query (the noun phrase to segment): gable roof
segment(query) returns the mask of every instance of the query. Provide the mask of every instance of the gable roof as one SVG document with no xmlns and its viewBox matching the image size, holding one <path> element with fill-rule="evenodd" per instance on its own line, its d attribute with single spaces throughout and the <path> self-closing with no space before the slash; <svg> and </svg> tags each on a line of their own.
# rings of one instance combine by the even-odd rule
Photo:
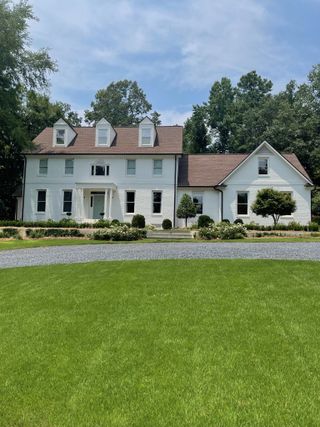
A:
<svg viewBox="0 0 320 427">
<path fill-rule="evenodd" d="M 33 140 L 34 148 L 26 153 L 27 154 L 123 154 L 182 154 L 182 144 L 183 128 L 180 126 L 156 126 L 157 135 L 154 147 L 139 147 L 139 127 L 122 127 L 114 128 L 116 132 L 116 137 L 110 147 L 95 146 L 95 127 L 77 127 L 73 128 L 77 135 L 71 143 L 66 147 L 52 145 L 53 135 L 53 128 L 46 128 Z"/>
<path fill-rule="evenodd" d="M 251 154 L 196 154 L 194 155 L 183 155 L 179 164 L 179 169 L 178 186 L 183 187 L 214 187 L 224 182 L 226 178 L 242 164 Z M 312 181 L 295 154 L 281 154 L 282 157 L 300 174 L 309 182 L 312 184 Z"/>
</svg>

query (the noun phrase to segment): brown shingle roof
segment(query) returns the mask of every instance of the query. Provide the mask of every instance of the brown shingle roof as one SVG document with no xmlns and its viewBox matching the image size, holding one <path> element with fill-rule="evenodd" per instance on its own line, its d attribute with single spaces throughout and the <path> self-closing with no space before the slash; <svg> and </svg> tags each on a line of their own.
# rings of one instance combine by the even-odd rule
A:
<svg viewBox="0 0 320 427">
<path fill-rule="evenodd" d="M 199 155 L 183 155 L 179 164 L 179 173 L 178 186 L 183 187 L 193 186 L 196 187 L 212 187 L 219 184 L 224 179 L 242 162 L 250 155 L 248 154 L 205 154 Z M 295 154 L 281 154 L 287 160 L 304 176 L 311 181 L 309 176 L 298 159 Z"/>
<path fill-rule="evenodd" d="M 72 143 L 67 147 L 54 147 L 52 143 L 53 135 L 53 128 L 46 128 L 33 140 L 35 148 L 27 153 L 35 154 L 157 154 L 177 154 L 182 153 L 182 142 L 183 128 L 180 126 L 157 126 L 157 135 L 154 147 L 138 147 L 139 130 L 137 127 L 115 128 L 116 134 L 115 139 L 110 147 L 95 147 L 95 128 L 91 127 L 75 127 L 74 129 L 77 134 Z"/>
</svg>

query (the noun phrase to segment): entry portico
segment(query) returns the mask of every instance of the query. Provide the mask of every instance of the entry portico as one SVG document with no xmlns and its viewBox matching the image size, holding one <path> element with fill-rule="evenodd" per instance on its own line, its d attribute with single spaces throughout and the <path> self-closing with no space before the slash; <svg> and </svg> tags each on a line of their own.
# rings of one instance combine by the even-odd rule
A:
<svg viewBox="0 0 320 427">
<path fill-rule="evenodd" d="M 117 187 L 114 183 L 92 183 L 80 182 L 75 184 L 75 193 L 76 197 L 75 204 L 75 216 L 77 221 L 82 222 L 91 222 L 92 220 L 103 219 L 112 219 L 112 199 Z"/>
</svg>

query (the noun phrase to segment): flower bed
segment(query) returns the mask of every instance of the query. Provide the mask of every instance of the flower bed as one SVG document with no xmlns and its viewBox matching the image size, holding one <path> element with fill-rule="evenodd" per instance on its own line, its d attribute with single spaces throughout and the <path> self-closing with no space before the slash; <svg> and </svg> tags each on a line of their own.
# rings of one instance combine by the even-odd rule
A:
<svg viewBox="0 0 320 427">
<path fill-rule="evenodd" d="M 242 224 L 231 224 L 224 222 L 219 223 L 211 225 L 211 226 L 199 229 L 199 238 L 203 240 L 208 240 L 219 239 L 223 240 L 240 239 L 244 238 L 247 234 L 246 229 Z"/>
<path fill-rule="evenodd" d="M 92 233 L 91 237 L 93 240 L 120 241 L 129 241 L 138 240 L 146 238 L 146 230 L 143 229 L 131 228 L 126 225 L 120 226 L 104 230 L 100 230 Z"/>
</svg>

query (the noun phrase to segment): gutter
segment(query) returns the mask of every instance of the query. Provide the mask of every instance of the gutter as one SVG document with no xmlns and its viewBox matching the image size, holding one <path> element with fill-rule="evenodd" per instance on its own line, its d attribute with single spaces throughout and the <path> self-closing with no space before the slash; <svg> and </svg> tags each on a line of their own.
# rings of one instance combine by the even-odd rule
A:
<svg viewBox="0 0 320 427">
<path fill-rule="evenodd" d="M 223 185 L 218 185 L 213 187 L 215 190 L 220 192 L 221 194 L 221 221 L 223 220 L 224 216 L 224 197 L 223 199 L 224 194 L 222 190 L 222 188 L 224 188 L 227 186 L 222 184 Z"/>
<path fill-rule="evenodd" d="M 174 161 L 175 159 L 174 176 L 174 195 L 173 212 L 173 228 L 175 228 L 176 224 L 176 201 L 177 183 L 177 157 L 175 154 Z"/>
<path fill-rule="evenodd" d="M 26 166 L 27 160 L 26 155 L 23 155 L 24 159 L 23 176 L 22 194 L 22 206 L 21 210 L 22 210 L 21 215 L 21 219 L 23 222 L 24 218 L 24 210 L 25 192 L 25 184 L 26 170 Z"/>
</svg>

